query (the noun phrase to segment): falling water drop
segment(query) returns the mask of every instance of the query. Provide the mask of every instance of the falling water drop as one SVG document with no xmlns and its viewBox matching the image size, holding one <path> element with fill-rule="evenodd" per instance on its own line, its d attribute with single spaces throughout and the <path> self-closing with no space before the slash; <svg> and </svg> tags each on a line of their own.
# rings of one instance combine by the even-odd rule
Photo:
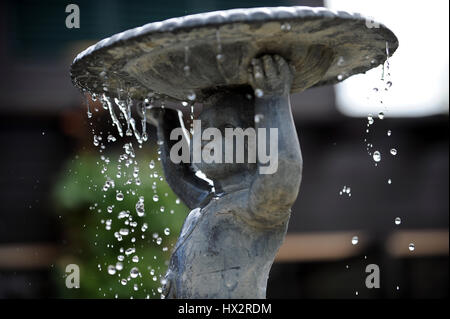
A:
<svg viewBox="0 0 450 319">
<path fill-rule="evenodd" d="M 262 114 L 256 114 L 254 118 L 255 123 L 260 123 L 260 122 L 264 117 L 264 115 Z"/>
<path fill-rule="evenodd" d="M 354 236 L 351 241 L 351 242 L 353 245 L 357 245 L 359 241 L 359 240 L 358 236 Z"/>
<path fill-rule="evenodd" d="M 196 95 L 195 92 L 191 91 L 187 96 L 187 99 L 191 101 L 194 101 L 196 99 Z"/>
<path fill-rule="evenodd" d="M 118 201 L 123 201 L 124 197 L 123 193 L 119 191 L 116 195 L 117 202 Z"/>
<path fill-rule="evenodd" d="M 183 70 L 186 76 L 189 76 L 190 74 L 190 67 L 189 65 L 185 65 L 183 68 Z"/>
<path fill-rule="evenodd" d="M 401 223 L 401 218 L 400 217 L 396 217 L 394 221 L 396 225 L 400 225 Z"/>
<path fill-rule="evenodd" d="M 136 249 L 135 251 L 135 248 L 131 248 L 133 247 L 126 249 L 125 251 L 125 255 L 129 256 L 130 255 L 134 253 L 135 253 Z"/>
<path fill-rule="evenodd" d="M 107 269 L 108 270 L 108 274 L 113 275 L 116 273 L 116 269 L 115 266 L 111 265 L 109 265 Z"/>
<path fill-rule="evenodd" d="M 189 47 L 187 46 L 184 47 L 185 53 L 185 57 L 184 55 L 185 62 L 185 66 L 184 64 L 183 70 L 185 74 L 185 76 L 189 76 L 190 74 L 190 67 L 188 63 L 189 57 Z"/>
<path fill-rule="evenodd" d="M 222 54 L 220 53 L 216 55 L 216 57 L 217 61 L 222 62 L 225 60 L 225 56 Z"/>
<path fill-rule="evenodd" d="M 397 154 L 397 150 L 394 148 L 393 147 L 390 151 L 391 155 L 396 156 Z"/>
<path fill-rule="evenodd" d="M 119 230 L 119 234 L 123 236 L 127 236 L 129 233 L 129 229 L 127 228 L 123 228 Z"/>
<path fill-rule="evenodd" d="M 408 247 L 410 251 L 414 251 L 415 250 L 415 246 L 414 243 L 410 243 Z"/>
<path fill-rule="evenodd" d="M 379 151 L 375 151 L 373 154 L 373 160 L 376 162 L 380 162 L 381 160 L 381 153 Z"/>
</svg>

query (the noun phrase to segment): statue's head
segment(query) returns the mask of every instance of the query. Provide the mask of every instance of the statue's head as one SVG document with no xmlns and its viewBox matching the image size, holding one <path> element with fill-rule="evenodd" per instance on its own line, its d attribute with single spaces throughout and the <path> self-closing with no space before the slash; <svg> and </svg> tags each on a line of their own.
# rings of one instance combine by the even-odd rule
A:
<svg viewBox="0 0 450 319">
<path fill-rule="evenodd" d="M 244 163 L 236 163 L 236 151 L 239 150 L 236 139 L 226 134 L 226 128 L 236 129 L 236 128 L 244 130 L 248 128 L 254 128 L 254 103 L 251 91 L 245 88 L 230 90 L 222 90 L 214 92 L 209 97 L 204 103 L 203 109 L 197 120 L 201 120 L 202 144 L 202 153 L 207 153 L 214 154 L 214 149 L 211 142 L 215 140 L 214 145 L 221 145 L 222 149 L 222 157 L 220 163 L 205 163 L 203 155 L 201 163 L 194 163 L 194 167 L 202 171 L 207 177 L 215 182 L 219 182 L 232 176 L 250 171 L 256 167 L 256 163 L 248 163 L 248 138 L 244 139 L 243 147 L 244 151 Z M 225 146 L 227 141 L 233 140 L 233 163 L 225 163 Z M 208 131 L 204 132 L 209 128 L 215 128 L 220 131 L 219 142 L 217 136 L 208 136 Z M 191 148 L 193 144 L 191 141 Z"/>
</svg>

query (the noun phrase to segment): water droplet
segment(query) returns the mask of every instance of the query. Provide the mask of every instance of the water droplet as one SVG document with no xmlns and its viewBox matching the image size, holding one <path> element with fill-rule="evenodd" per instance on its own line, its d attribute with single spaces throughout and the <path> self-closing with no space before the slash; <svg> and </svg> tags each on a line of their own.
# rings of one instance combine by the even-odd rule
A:
<svg viewBox="0 0 450 319">
<path fill-rule="evenodd" d="M 164 234 L 167 236 L 170 235 L 170 229 L 169 228 L 165 228 L 164 230 Z"/>
<path fill-rule="evenodd" d="M 134 253 L 135 253 L 135 248 L 129 248 L 125 250 L 125 255 L 129 256 L 130 255 Z"/>
<path fill-rule="evenodd" d="M 380 120 L 383 120 L 385 116 L 383 112 L 379 112 L 378 117 Z"/>
<path fill-rule="evenodd" d="M 117 201 L 123 201 L 124 197 L 123 193 L 119 192 L 116 194 L 116 197 Z"/>
<path fill-rule="evenodd" d="M 393 147 L 390 151 L 390 153 L 394 156 L 398 155 L 397 154 L 397 150 L 394 148 Z"/>
<path fill-rule="evenodd" d="M 415 250 L 415 246 L 414 243 L 410 243 L 408 247 L 410 251 L 414 251 Z"/>
<path fill-rule="evenodd" d="M 286 31 L 286 32 L 291 30 L 291 25 L 288 23 L 286 22 L 281 25 L 281 29 L 282 31 Z"/>
<path fill-rule="evenodd" d="M 118 216 L 118 220 L 119 219 L 127 218 L 129 216 L 129 212 L 127 211 L 121 211 Z"/>
<path fill-rule="evenodd" d="M 255 96 L 261 98 L 264 94 L 263 90 L 262 90 L 258 88 L 256 89 L 255 90 Z"/>
<path fill-rule="evenodd" d="M 216 57 L 217 61 L 222 62 L 225 60 L 225 56 L 222 54 L 220 53 L 216 55 Z"/>
<path fill-rule="evenodd" d="M 372 114 L 369 114 L 367 118 L 368 120 L 368 124 L 371 125 L 374 123 L 374 119 Z"/>
<path fill-rule="evenodd" d="M 129 229 L 125 228 L 123 228 L 119 230 L 119 234 L 123 236 L 127 236 L 129 233 Z"/>
<path fill-rule="evenodd" d="M 387 132 L 387 136 L 391 136 L 392 132 L 393 131 L 389 130 Z"/>
<path fill-rule="evenodd" d="M 145 211 L 144 198 L 145 197 L 141 196 L 135 206 L 136 212 L 139 217 L 143 217 L 145 215 Z"/>
<path fill-rule="evenodd" d="M 187 96 L 187 99 L 191 101 L 194 101 L 196 99 L 196 95 L 195 92 L 191 91 Z"/>
<path fill-rule="evenodd" d="M 136 255 L 132 257 L 132 261 L 135 263 L 139 262 L 139 256 Z"/>
<path fill-rule="evenodd" d="M 159 200 L 159 196 L 155 194 L 153 197 L 153 201 L 155 202 L 158 202 Z"/>
<path fill-rule="evenodd" d="M 264 115 L 262 114 L 256 114 L 254 118 L 255 123 L 260 123 L 260 122 L 264 117 Z"/>
<path fill-rule="evenodd" d="M 151 160 L 149 164 L 149 168 L 152 169 L 156 168 L 155 167 L 155 163 L 154 160 Z"/>
<path fill-rule="evenodd" d="M 388 184 L 392 184 L 392 180 L 390 179 L 388 179 Z"/>
<path fill-rule="evenodd" d="M 121 262 L 117 262 L 115 267 L 117 271 L 121 271 L 123 268 L 123 263 Z"/>
<path fill-rule="evenodd" d="M 400 225 L 401 223 L 401 218 L 400 217 L 396 217 L 394 221 L 396 225 Z"/>
<path fill-rule="evenodd" d="M 380 162 L 381 160 L 381 153 L 379 151 L 375 151 L 373 154 L 373 160 L 376 162 Z"/>
<path fill-rule="evenodd" d="M 122 285 L 126 285 L 128 281 L 126 281 L 128 280 L 124 278 L 123 279 L 122 278 L 120 282 Z"/>
<path fill-rule="evenodd" d="M 337 80 L 339 81 L 342 81 L 344 77 L 342 74 L 340 74 L 337 76 Z"/>
<path fill-rule="evenodd" d="M 354 245 L 358 244 L 359 240 L 358 236 L 354 236 L 351 241 L 352 244 Z"/>
<path fill-rule="evenodd" d="M 184 72 L 186 76 L 189 76 L 190 74 L 190 67 L 189 65 L 185 65 L 183 69 Z"/>
<path fill-rule="evenodd" d="M 108 270 L 108 274 L 113 275 L 116 273 L 116 269 L 115 266 L 111 265 L 109 265 L 107 269 Z"/>
</svg>

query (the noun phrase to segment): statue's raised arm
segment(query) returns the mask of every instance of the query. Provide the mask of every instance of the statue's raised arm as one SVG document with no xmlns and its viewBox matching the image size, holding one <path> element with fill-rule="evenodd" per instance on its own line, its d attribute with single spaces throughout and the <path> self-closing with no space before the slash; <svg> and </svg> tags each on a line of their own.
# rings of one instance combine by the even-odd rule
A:
<svg viewBox="0 0 450 319">
<path fill-rule="evenodd" d="M 291 111 L 289 96 L 290 89 L 293 77 L 293 71 L 287 62 L 281 57 L 277 55 L 273 56 L 266 55 L 259 59 L 253 59 L 249 72 L 249 81 L 255 91 L 255 128 L 259 131 L 265 131 L 265 135 L 257 134 L 258 141 L 257 145 L 259 154 L 262 144 L 266 145 L 266 154 L 268 149 L 272 158 L 267 164 L 262 163 L 262 159 L 258 156 L 258 166 L 249 190 L 249 207 L 257 223 L 268 226 L 278 224 L 284 221 L 289 217 L 290 209 L 298 195 L 302 173 L 302 157 L 299 143 Z"/>
</svg>

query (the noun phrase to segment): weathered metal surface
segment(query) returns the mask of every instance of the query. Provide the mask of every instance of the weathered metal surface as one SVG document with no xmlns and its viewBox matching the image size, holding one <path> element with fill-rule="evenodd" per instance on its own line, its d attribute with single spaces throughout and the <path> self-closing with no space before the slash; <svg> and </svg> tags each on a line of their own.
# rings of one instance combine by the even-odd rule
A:
<svg viewBox="0 0 450 319">
<path fill-rule="evenodd" d="M 142 100 L 149 94 L 155 93 L 172 100 L 187 100 L 189 94 L 195 93 L 198 102 L 205 98 L 207 90 L 215 87 L 245 85 L 248 81 L 247 71 L 251 59 L 267 53 L 281 55 L 295 67 L 295 77 L 291 93 L 298 92 L 310 87 L 336 83 L 354 74 L 364 72 L 384 62 L 387 58 L 386 49 L 387 44 L 391 55 L 398 48 L 398 41 L 394 34 L 382 24 L 372 24 L 370 29 L 366 24 L 366 19 L 360 15 L 343 12 L 335 12 L 322 8 L 294 7 L 238 9 L 198 14 L 152 23 L 114 35 L 95 44 L 78 55 L 71 66 L 71 75 L 75 86 L 97 94 L 107 93 L 111 97 L 117 96 L 119 90 L 126 90 L 133 98 Z M 184 69 L 187 64 L 190 70 L 187 74 Z"/>
</svg>

